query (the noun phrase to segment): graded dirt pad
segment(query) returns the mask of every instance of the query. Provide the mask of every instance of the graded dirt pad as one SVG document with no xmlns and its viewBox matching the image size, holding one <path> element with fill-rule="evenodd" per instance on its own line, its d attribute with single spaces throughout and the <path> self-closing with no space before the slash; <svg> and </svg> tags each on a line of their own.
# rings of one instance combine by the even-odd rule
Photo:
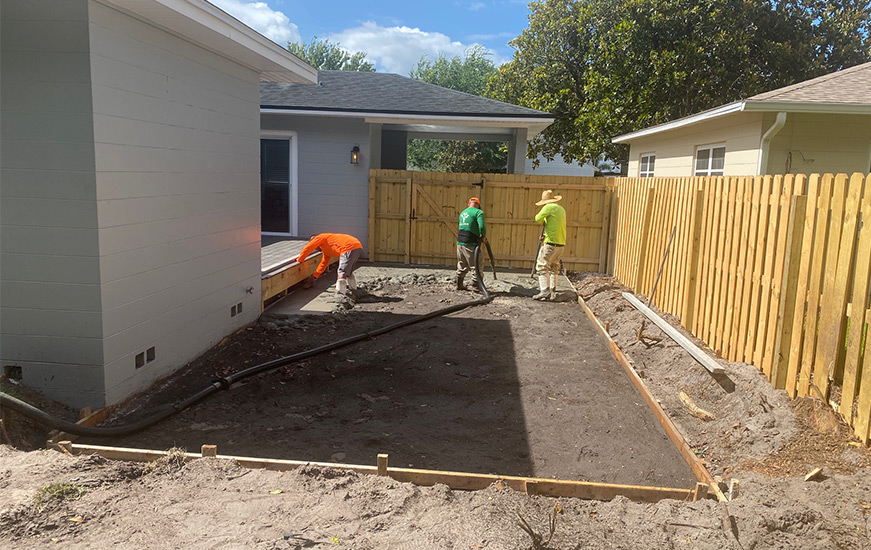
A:
<svg viewBox="0 0 871 550">
<path fill-rule="evenodd" d="M 114 446 L 156 449 L 179 447 L 196 451 L 204 444 L 217 444 L 219 454 L 373 465 L 377 453 L 389 453 L 391 466 L 682 488 L 692 488 L 696 479 L 578 306 L 573 291 L 566 290 L 561 303 L 536 302 L 528 297 L 498 293 L 493 302 L 407 327 L 248 380 L 132 437 L 87 441 Z M 476 293 L 451 290 L 449 271 L 421 277 L 405 270 L 358 272 L 358 280 L 369 282 L 369 291 L 347 312 L 330 316 L 278 317 L 266 315 L 260 325 L 237 335 L 140 400 L 135 400 L 122 409 L 141 416 L 154 407 L 173 402 L 212 381 L 213 376 L 381 327 L 420 314 L 481 297 Z M 516 286 L 498 281 L 493 290 Z"/>
<path fill-rule="evenodd" d="M 634 333 L 642 316 L 619 297 L 620 285 L 611 278 L 590 275 L 578 278 L 580 290 L 617 340 L 691 444 L 717 474 L 740 481 L 740 494 L 729 503 L 662 501 L 656 504 L 633 503 L 621 498 L 605 502 L 530 496 L 494 486 L 478 492 L 453 491 L 443 486 L 417 487 L 388 479 L 310 467 L 284 473 L 244 469 L 225 460 L 203 459 L 183 464 L 172 461 L 151 466 L 85 457 L 70 457 L 54 451 L 22 452 L 0 445 L 0 548 L 46 547 L 55 543 L 64 548 L 214 548 L 485 549 L 510 550 L 530 548 L 530 537 L 517 526 L 520 515 L 541 535 L 556 504 L 560 506 L 550 550 L 603 549 L 870 549 L 871 481 L 867 449 L 853 445 L 842 425 L 820 403 L 806 399 L 793 406 L 749 365 L 722 362 L 729 380 L 706 381 L 703 367 L 666 340 L 648 349 L 635 341 Z M 81 486 L 86 491 L 76 500 L 43 499 L 38 506 L 32 498 L 50 483 Z M 675 395 L 682 390 L 717 418 L 706 422 L 688 414 Z M 823 476 L 807 483 L 802 473 L 822 465 Z M 372 303 L 377 308 L 401 303 Z"/>
</svg>

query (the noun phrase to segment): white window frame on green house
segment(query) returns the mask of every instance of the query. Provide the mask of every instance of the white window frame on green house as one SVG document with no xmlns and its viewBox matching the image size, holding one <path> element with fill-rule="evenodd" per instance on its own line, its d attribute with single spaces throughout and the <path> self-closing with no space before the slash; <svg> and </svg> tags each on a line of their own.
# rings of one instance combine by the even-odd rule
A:
<svg viewBox="0 0 871 550">
<path fill-rule="evenodd" d="M 712 145 L 698 146 L 693 159 L 693 176 L 724 176 L 725 161 L 726 145 L 721 143 Z M 715 151 L 722 149 L 722 165 L 717 168 L 714 167 Z M 703 160 L 700 156 L 702 152 L 706 152 L 706 158 Z M 703 166 L 700 167 L 700 162 L 703 162 Z"/>
<path fill-rule="evenodd" d="M 656 154 L 654 153 L 641 153 L 639 161 L 639 177 L 654 177 L 654 173 Z"/>
</svg>

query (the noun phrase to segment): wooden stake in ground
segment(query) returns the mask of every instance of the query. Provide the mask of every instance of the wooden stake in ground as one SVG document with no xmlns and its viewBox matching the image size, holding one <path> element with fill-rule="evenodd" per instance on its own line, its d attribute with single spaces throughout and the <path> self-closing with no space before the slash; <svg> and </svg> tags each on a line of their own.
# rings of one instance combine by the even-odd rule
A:
<svg viewBox="0 0 871 550">
<path fill-rule="evenodd" d="M 652 299 L 657 289 L 664 266 L 669 253 L 670 249 L 676 230 L 676 226 L 673 227 L 666 247 L 655 279 L 654 284 L 648 297 L 647 307 L 649 308 L 652 302 Z M 662 339 L 643 333 L 646 327 L 646 318 L 643 318 L 641 325 L 637 331 L 636 334 L 638 340 L 647 347 L 649 347 L 653 344 L 646 341 L 649 340 L 655 343 Z"/>
</svg>

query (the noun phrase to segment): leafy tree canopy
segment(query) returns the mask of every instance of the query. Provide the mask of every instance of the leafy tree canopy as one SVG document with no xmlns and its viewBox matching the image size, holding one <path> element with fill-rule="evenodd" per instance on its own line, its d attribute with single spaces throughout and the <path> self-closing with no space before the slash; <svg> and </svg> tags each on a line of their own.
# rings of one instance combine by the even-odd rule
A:
<svg viewBox="0 0 871 550">
<path fill-rule="evenodd" d="M 871 60 L 871 0 L 543 0 L 530 3 L 529 27 L 511 43 L 516 50 L 512 61 L 502 66 L 486 91 L 494 98 L 553 113 L 556 122 L 530 145 L 530 156 L 562 154 L 565 160 L 593 161 L 603 153 L 612 159 L 626 156 L 625 147 L 610 144 L 611 137 L 695 113 L 715 106 Z"/>
<path fill-rule="evenodd" d="M 339 45 L 326 39 L 320 41 L 315 35 L 310 42 L 288 43 L 288 48 L 290 52 L 319 70 L 335 70 L 369 72 L 375 72 L 375 64 L 366 61 L 366 52 L 358 52 L 350 53 Z"/>
<path fill-rule="evenodd" d="M 416 140 L 409 141 L 408 154 L 408 163 L 410 167 L 422 170 L 456 172 L 505 172 L 507 164 L 507 149 L 503 144 L 487 142 L 428 140 Z M 497 69 L 482 46 L 476 46 L 469 49 L 464 57 L 456 56 L 450 59 L 442 54 L 433 62 L 424 57 L 420 59 L 416 67 L 410 73 L 411 78 L 474 95 L 484 95 L 489 79 L 497 74 Z"/>
</svg>

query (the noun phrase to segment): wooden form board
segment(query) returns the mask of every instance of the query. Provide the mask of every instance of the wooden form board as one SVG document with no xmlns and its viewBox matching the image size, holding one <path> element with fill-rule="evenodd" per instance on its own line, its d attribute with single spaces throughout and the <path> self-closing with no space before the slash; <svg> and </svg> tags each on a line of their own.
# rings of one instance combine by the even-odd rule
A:
<svg viewBox="0 0 871 550">
<path fill-rule="evenodd" d="M 604 270 L 608 262 L 610 231 L 614 221 L 611 211 L 613 183 L 605 178 L 593 178 L 492 174 L 468 174 L 380 170 L 371 170 L 370 175 L 369 218 L 370 260 L 437 265 L 453 265 L 456 261 L 456 235 L 459 213 L 466 208 L 470 196 L 476 196 L 481 200 L 486 219 L 487 233 L 497 264 L 502 267 L 529 268 L 533 265 L 540 229 L 533 219 L 540 207 L 535 206 L 543 190 L 550 189 L 564 198 L 559 202 L 567 211 L 567 245 L 563 263 L 568 270 Z"/>
<path fill-rule="evenodd" d="M 871 290 L 871 233 L 868 174 L 689 178 L 687 189 L 702 189 L 700 197 L 680 190 L 681 181 L 668 178 L 619 178 L 616 183 L 614 275 L 641 295 L 649 292 L 671 224 L 679 224 L 677 240 L 654 301 L 662 311 L 682 317 L 683 325 L 725 359 L 753 363 L 777 388 L 784 388 L 793 397 L 812 395 L 828 401 L 832 384 L 842 388 L 838 408 L 863 441 L 871 439 L 871 366 L 864 367 L 871 358 L 871 338 L 867 338 Z"/>
<path fill-rule="evenodd" d="M 110 408 L 106 407 L 93 412 L 89 409 L 83 409 L 79 411 L 80 417 L 76 424 L 83 426 L 92 427 L 96 426 L 103 422 L 109 416 Z M 75 441 L 79 436 L 56 430 L 49 433 L 49 438 L 46 442 L 46 447 L 53 448 L 61 441 Z"/>
<path fill-rule="evenodd" d="M 593 324 L 597 332 L 609 348 L 616 359 L 664 429 L 667 435 L 699 481 L 708 486 L 708 490 L 720 501 L 726 501 L 725 497 L 713 477 L 693 451 L 682 435 L 632 366 L 617 344 L 610 336 L 581 296 L 578 293 L 578 302 L 587 316 Z"/>
<path fill-rule="evenodd" d="M 682 347 L 707 370 L 713 374 L 719 374 L 724 372 L 724 368 L 673 327 L 642 303 L 638 298 L 627 292 L 623 292 L 622 296 L 664 332 Z"/>
<path fill-rule="evenodd" d="M 295 262 L 291 264 L 285 269 L 271 276 L 262 279 L 261 284 L 261 307 L 269 299 L 284 293 L 290 288 L 302 281 L 314 273 L 322 257 L 320 253 L 317 253 L 308 257 L 302 264 Z M 338 259 L 332 258 L 330 264 L 336 263 Z"/>
<path fill-rule="evenodd" d="M 205 456 L 232 461 L 244 467 L 283 471 L 293 470 L 305 466 L 339 469 L 362 474 L 387 476 L 397 481 L 426 486 L 445 484 L 453 489 L 466 490 L 479 490 L 500 482 L 515 490 L 544 496 L 607 500 L 620 496 L 641 502 L 656 502 L 663 499 L 694 500 L 705 497 L 707 488 L 698 486 L 693 489 L 667 488 L 639 486 L 499 475 L 388 467 L 387 455 L 378 455 L 377 465 L 373 466 L 244 457 L 217 454 L 213 446 L 204 446 L 204 453 L 184 453 L 185 458 L 189 460 L 201 458 Z M 168 454 L 164 451 L 72 444 L 66 442 L 60 445 L 72 454 L 95 454 L 114 460 L 153 462 Z"/>
</svg>

